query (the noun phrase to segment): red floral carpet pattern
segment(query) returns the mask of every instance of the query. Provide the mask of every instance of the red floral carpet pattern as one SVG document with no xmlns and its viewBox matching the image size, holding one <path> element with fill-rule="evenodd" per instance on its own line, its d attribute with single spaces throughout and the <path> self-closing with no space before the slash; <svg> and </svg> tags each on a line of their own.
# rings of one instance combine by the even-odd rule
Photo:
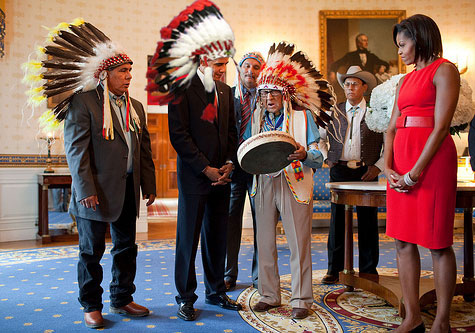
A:
<svg viewBox="0 0 475 333">
<path fill-rule="evenodd" d="M 344 286 L 340 284 L 332 285 L 324 285 L 319 282 L 325 273 L 325 270 L 313 271 L 313 290 L 315 302 L 312 307 L 312 314 L 305 319 L 295 320 L 291 318 L 290 295 L 290 274 L 281 276 L 282 298 L 282 306 L 263 313 L 252 312 L 252 306 L 258 302 L 259 296 L 258 291 L 250 286 L 239 295 L 238 301 L 245 307 L 239 314 L 249 325 L 262 332 L 353 332 L 387 332 L 392 330 L 400 324 L 402 319 L 398 315 L 397 309 L 381 298 L 368 292 L 357 289 L 352 292 L 344 292 Z M 461 296 L 456 296 L 452 305 L 451 320 L 452 332 L 475 332 L 475 304 L 471 302 L 465 302 Z M 423 319 L 428 331 L 435 316 L 436 306 L 432 305 L 423 308 Z M 397 269 L 391 268 L 378 269 L 381 275 L 397 275 Z M 428 271 L 422 271 L 422 277 L 431 277 L 432 273 Z"/>
</svg>

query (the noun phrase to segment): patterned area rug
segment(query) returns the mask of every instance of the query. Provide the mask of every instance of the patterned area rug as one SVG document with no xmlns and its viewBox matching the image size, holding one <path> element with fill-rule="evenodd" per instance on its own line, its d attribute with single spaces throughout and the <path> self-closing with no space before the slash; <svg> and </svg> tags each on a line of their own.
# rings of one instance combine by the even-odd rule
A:
<svg viewBox="0 0 475 333">
<path fill-rule="evenodd" d="M 326 270 L 326 235 L 312 235 L 313 292 L 315 301 L 312 308 L 313 314 L 304 320 L 294 320 L 290 318 L 291 309 L 288 305 L 290 297 L 290 253 L 284 235 L 277 238 L 283 305 L 264 313 L 254 313 L 251 309 L 258 299 L 258 291 L 251 286 L 252 243 L 249 236 L 243 239 L 239 258 L 240 270 L 237 289 L 228 294 L 239 301 L 245 309 L 238 313 L 204 303 L 203 271 L 200 250 L 197 255 L 196 267 L 198 283 L 196 308 L 199 316 L 195 322 L 185 322 L 177 318 L 174 281 L 174 240 L 138 242 L 139 252 L 137 263 L 136 292 L 133 299 L 138 303 L 147 306 L 152 312 L 149 317 L 134 319 L 123 317 L 109 313 L 108 286 L 110 280 L 111 256 L 109 243 L 102 262 L 104 273 L 103 315 L 106 320 L 106 328 L 113 332 L 227 332 L 368 332 L 386 332 L 397 326 L 400 322 L 396 309 L 379 297 L 363 291 L 343 292 L 343 285 L 322 285 L 320 281 Z M 0 250 L 0 328 L 5 332 L 45 332 L 92 331 L 84 326 L 81 308 L 77 301 L 78 291 L 76 279 L 77 245 L 26 250 Z M 454 332 L 475 332 L 475 304 L 465 302 L 462 297 L 455 297 L 450 321 Z M 378 269 L 381 274 L 396 274 L 394 241 L 380 234 L 380 264 Z M 421 261 L 425 276 L 430 276 L 431 262 L 429 251 L 421 249 Z M 458 272 L 461 275 L 462 239 L 456 235 L 454 247 L 457 256 Z M 435 306 L 424 308 L 424 321 L 429 328 L 435 314 Z"/>
<path fill-rule="evenodd" d="M 290 290 L 291 279 L 289 274 L 281 276 L 282 298 L 282 306 L 270 310 L 264 313 L 253 312 L 251 307 L 258 302 L 259 295 L 256 289 L 249 287 L 239 295 L 238 301 L 244 306 L 244 311 L 240 312 L 241 316 L 249 325 L 262 332 L 274 333 L 280 332 L 386 332 L 395 329 L 401 322 L 397 309 L 381 298 L 368 292 L 358 289 L 352 292 L 345 292 L 344 286 L 340 284 L 332 285 L 326 285 L 318 283 L 325 274 L 326 270 L 313 270 L 313 283 L 314 302 L 311 315 L 302 320 L 295 320 L 291 318 L 291 308 L 289 304 L 291 295 Z M 455 296 L 452 306 L 451 319 L 452 332 L 475 332 L 475 302 L 465 302 L 461 296 Z M 423 319 L 427 329 L 429 330 L 435 316 L 436 306 L 432 305 L 423 308 Z M 380 274 L 397 276 L 397 268 L 379 269 Z M 422 277 L 432 277 L 432 272 L 422 271 Z"/>
</svg>

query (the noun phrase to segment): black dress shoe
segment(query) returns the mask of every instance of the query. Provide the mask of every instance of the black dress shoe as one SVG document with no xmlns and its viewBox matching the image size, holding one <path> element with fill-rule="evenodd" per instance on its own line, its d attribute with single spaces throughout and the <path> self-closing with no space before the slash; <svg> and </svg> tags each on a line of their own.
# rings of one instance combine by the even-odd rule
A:
<svg viewBox="0 0 475 333">
<path fill-rule="evenodd" d="M 425 326 L 423 321 L 422 323 L 408 332 L 413 333 L 424 333 L 425 331 Z"/>
<path fill-rule="evenodd" d="M 179 303 L 179 308 L 177 314 L 180 318 L 186 321 L 194 321 L 196 318 L 196 313 L 192 302 L 183 302 Z"/>
<path fill-rule="evenodd" d="M 236 287 L 236 281 L 231 279 L 224 279 L 224 282 L 226 291 L 231 291 L 235 289 Z"/>
<path fill-rule="evenodd" d="M 339 279 L 338 275 L 327 274 L 322 278 L 321 282 L 324 284 L 335 284 Z"/>
<path fill-rule="evenodd" d="M 231 299 L 225 294 L 220 294 L 222 295 L 215 295 L 208 297 L 206 297 L 205 302 L 205 303 L 215 305 L 217 305 L 225 309 L 234 310 L 234 311 L 238 311 L 242 310 L 242 306 L 238 303 L 235 301 Z"/>
</svg>

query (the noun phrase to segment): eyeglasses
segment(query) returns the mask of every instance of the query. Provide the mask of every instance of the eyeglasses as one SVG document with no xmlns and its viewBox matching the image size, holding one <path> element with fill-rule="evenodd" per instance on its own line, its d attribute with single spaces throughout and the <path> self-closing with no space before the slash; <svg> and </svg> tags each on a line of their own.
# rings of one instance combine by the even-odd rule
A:
<svg viewBox="0 0 475 333">
<path fill-rule="evenodd" d="M 281 92 L 278 90 L 260 90 L 259 92 L 259 96 L 262 98 L 267 98 L 269 93 L 272 97 L 277 97 L 281 95 Z"/>
<path fill-rule="evenodd" d="M 343 84 L 345 88 L 356 88 L 360 86 L 362 84 L 358 82 L 344 82 L 344 84 Z"/>
</svg>

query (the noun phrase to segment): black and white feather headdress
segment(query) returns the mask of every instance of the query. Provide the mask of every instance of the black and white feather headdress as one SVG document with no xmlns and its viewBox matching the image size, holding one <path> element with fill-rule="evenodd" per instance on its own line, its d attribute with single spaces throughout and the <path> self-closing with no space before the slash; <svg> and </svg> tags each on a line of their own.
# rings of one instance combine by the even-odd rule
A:
<svg viewBox="0 0 475 333">
<path fill-rule="evenodd" d="M 200 63 L 200 59 L 207 60 L 212 60 L 224 57 L 233 57 L 235 53 L 234 44 L 234 35 L 232 29 L 224 19 L 218 7 L 209 0 L 197 0 L 189 6 L 171 21 L 169 25 L 161 29 L 161 39 L 157 45 L 156 51 L 151 61 L 147 75 L 150 81 L 146 89 L 152 93 L 152 99 L 161 105 L 165 105 L 172 101 L 177 101 L 186 88 L 191 84 L 191 80 L 196 73 Z M 204 73 L 204 85 L 207 92 L 211 92 L 214 86 L 211 69 L 207 66 Z"/>
</svg>

